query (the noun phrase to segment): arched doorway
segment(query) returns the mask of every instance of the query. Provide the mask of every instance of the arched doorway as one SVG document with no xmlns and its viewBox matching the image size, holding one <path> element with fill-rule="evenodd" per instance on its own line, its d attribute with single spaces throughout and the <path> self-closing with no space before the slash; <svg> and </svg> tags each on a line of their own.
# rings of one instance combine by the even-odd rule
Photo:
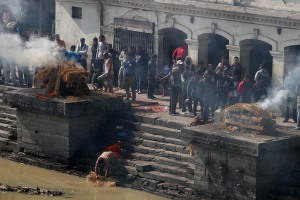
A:
<svg viewBox="0 0 300 200">
<path fill-rule="evenodd" d="M 295 70 L 295 68 L 299 66 L 300 60 L 300 45 L 292 45 L 294 46 L 289 46 L 284 48 L 285 59 L 284 61 L 285 77 L 287 76 L 289 71 L 291 71 Z"/>
<path fill-rule="evenodd" d="M 229 52 L 225 46 L 229 44 L 229 40 L 224 37 L 217 34 L 206 33 L 208 34 L 203 34 L 198 37 L 199 42 L 199 46 L 198 55 L 199 61 L 202 60 L 204 61 L 205 65 L 210 64 L 211 64 L 216 67 L 220 61 L 220 57 L 224 56 L 228 58 L 229 54 Z"/>
<path fill-rule="evenodd" d="M 240 56 L 241 64 L 243 65 L 246 74 L 249 74 L 252 79 L 254 78 L 255 74 L 259 69 L 259 65 L 264 64 L 270 75 L 271 77 L 272 75 L 272 71 L 273 59 L 270 53 L 271 49 L 272 51 L 272 46 L 269 44 L 260 40 L 248 39 L 249 40 L 244 40 L 240 42 Z"/>
<path fill-rule="evenodd" d="M 178 29 L 174 28 L 166 28 L 158 31 L 159 37 L 159 56 L 158 54 L 159 67 L 162 67 L 163 63 L 167 60 L 171 60 L 173 51 L 177 48 L 186 44 L 185 40 L 187 39 L 187 34 L 184 32 Z"/>
</svg>

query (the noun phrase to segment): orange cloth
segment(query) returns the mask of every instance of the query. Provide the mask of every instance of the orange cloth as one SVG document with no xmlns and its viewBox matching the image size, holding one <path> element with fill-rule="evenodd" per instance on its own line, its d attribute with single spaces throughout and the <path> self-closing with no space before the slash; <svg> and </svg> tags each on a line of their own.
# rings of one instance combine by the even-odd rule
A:
<svg viewBox="0 0 300 200">
<path fill-rule="evenodd" d="M 122 148 L 120 144 L 116 143 L 116 144 L 111 145 L 107 147 L 105 151 L 110 151 L 114 153 L 116 157 L 121 158 L 122 158 L 122 156 L 119 152 Z"/>
</svg>

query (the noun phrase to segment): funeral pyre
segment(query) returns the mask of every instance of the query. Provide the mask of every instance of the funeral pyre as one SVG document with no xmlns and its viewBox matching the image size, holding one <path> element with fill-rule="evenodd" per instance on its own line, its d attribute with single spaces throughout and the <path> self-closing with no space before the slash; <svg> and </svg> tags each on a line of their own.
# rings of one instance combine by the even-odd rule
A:
<svg viewBox="0 0 300 200">
<path fill-rule="evenodd" d="M 221 122 L 223 122 L 227 128 L 235 130 L 240 129 L 248 129 L 259 132 L 260 133 L 265 133 L 267 132 L 274 131 L 276 127 L 276 122 L 275 118 L 273 114 L 260 108 L 259 105 L 255 104 L 249 104 L 239 103 L 229 107 L 225 110 L 224 111 L 221 118 Z"/>
<path fill-rule="evenodd" d="M 55 66 L 47 67 L 35 75 L 34 80 L 34 86 L 38 88 L 45 88 L 46 93 L 50 96 L 68 95 L 79 96 L 85 96 L 91 94 L 87 84 L 88 76 L 88 72 L 81 68 L 77 67 L 73 64 L 68 62 L 64 62 Z"/>
</svg>

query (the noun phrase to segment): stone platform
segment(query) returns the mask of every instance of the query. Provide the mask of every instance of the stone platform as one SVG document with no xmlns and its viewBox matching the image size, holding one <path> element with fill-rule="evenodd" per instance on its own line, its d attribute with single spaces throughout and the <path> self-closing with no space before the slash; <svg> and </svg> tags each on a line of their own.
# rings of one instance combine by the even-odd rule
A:
<svg viewBox="0 0 300 200">
<path fill-rule="evenodd" d="M 216 123 L 200 126 L 183 128 L 181 132 L 182 139 L 188 143 L 193 143 L 195 147 L 195 171 L 194 175 L 196 192 L 198 193 L 216 197 L 216 199 L 268 199 L 269 192 L 275 190 L 291 173 L 299 163 L 300 159 L 299 155 L 300 139 L 299 132 L 285 127 L 278 126 L 276 131 L 267 135 L 259 135 L 254 132 L 249 131 L 231 131 L 220 124 Z"/>
<path fill-rule="evenodd" d="M 102 136 L 104 128 L 109 128 L 113 121 L 124 108 L 123 98 L 120 96 L 92 92 L 91 96 L 83 97 L 49 97 L 45 95 L 43 90 L 39 89 L 24 89 L 22 90 L 6 92 L 3 99 L 5 103 L 17 109 L 17 121 L 18 143 L 20 150 L 31 154 L 40 156 L 57 161 L 63 161 L 67 162 L 75 156 L 77 152 L 87 145 L 88 139 L 95 135 Z"/>
</svg>

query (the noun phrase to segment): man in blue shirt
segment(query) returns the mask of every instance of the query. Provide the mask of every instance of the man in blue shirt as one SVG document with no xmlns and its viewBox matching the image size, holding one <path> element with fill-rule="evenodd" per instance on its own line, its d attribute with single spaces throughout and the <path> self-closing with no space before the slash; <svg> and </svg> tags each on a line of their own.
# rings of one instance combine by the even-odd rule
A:
<svg viewBox="0 0 300 200">
<path fill-rule="evenodd" d="M 70 62 L 79 63 L 80 61 L 80 56 L 75 52 L 76 48 L 76 47 L 77 46 L 73 45 L 71 46 L 69 51 L 66 51 L 65 56 L 66 61 Z"/>
</svg>

